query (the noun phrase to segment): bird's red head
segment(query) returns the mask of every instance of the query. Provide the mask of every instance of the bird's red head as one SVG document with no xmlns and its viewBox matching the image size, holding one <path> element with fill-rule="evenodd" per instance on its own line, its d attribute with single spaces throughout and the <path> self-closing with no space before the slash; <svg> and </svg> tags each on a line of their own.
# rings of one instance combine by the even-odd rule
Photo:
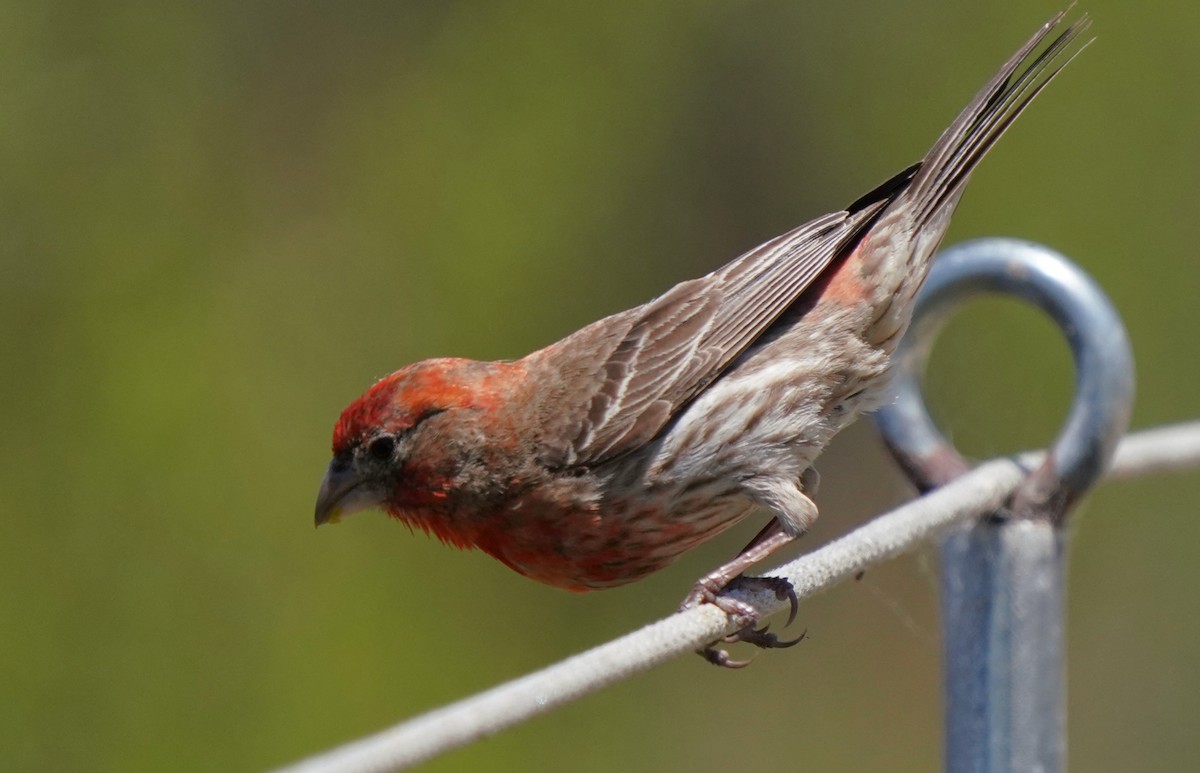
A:
<svg viewBox="0 0 1200 773">
<path fill-rule="evenodd" d="M 333 457 L 321 487 L 316 509 L 317 524 L 337 520 L 343 515 L 371 507 L 382 507 L 395 515 L 406 506 L 444 496 L 445 470 L 453 466 L 445 455 L 455 446 L 445 439 L 483 414 L 490 414 L 512 384 L 513 369 L 520 366 L 504 363 L 489 363 L 458 359 L 435 359 L 412 364 L 381 379 L 344 410 L 335 426 L 332 445 Z"/>
<path fill-rule="evenodd" d="M 470 407 L 484 396 L 478 393 L 472 372 L 487 364 L 457 359 L 439 359 L 420 362 L 401 369 L 379 380 L 343 411 L 334 429 L 332 449 L 336 457 L 358 444 L 368 442 L 371 437 L 383 433 L 395 435 L 409 430 L 425 418 L 448 409 Z"/>
</svg>

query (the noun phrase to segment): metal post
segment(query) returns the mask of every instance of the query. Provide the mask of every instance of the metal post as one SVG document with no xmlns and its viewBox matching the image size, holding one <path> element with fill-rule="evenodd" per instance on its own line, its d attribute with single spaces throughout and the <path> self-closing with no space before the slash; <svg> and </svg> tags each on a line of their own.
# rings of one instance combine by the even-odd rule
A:
<svg viewBox="0 0 1200 773">
<path fill-rule="evenodd" d="M 1057 772 L 1065 770 L 1065 712 L 1064 623 L 1066 558 L 1065 514 L 1104 471 L 1128 423 L 1133 393 L 1132 355 L 1121 320 L 1100 288 L 1066 258 L 1043 246 L 1004 238 L 973 241 L 946 251 L 938 258 L 920 297 L 914 321 L 897 357 L 897 401 L 877 414 L 877 424 L 896 459 L 922 491 L 942 485 L 968 469 L 968 465 L 934 426 L 920 394 L 919 376 L 939 326 L 966 298 L 984 292 L 1011 294 L 1031 302 L 1047 312 L 1069 340 L 1076 366 L 1076 395 L 1064 429 L 1041 465 L 1031 473 L 1005 510 L 949 537 L 941 547 L 945 685 L 946 769 L 952 773 Z"/>
</svg>

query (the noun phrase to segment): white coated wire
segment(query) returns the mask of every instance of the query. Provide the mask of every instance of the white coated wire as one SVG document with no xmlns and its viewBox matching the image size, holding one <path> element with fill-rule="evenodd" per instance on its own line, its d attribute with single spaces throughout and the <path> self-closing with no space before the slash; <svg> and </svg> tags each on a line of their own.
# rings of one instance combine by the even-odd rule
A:
<svg viewBox="0 0 1200 773">
<path fill-rule="evenodd" d="M 723 612 L 708 603 L 674 615 L 541 670 L 281 769 L 278 773 L 330 773 L 399 770 L 504 729 L 732 633 L 732 627 Z M 789 580 L 802 600 L 876 563 L 900 554 L 1001 506 L 1025 476 L 1019 465 L 1007 459 L 988 462 L 941 488 L 881 516 L 849 534 L 765 574 Z M 1151 473 L 1192 468 L 1200 465 L 1200 420 L 1135 433 L 1121 442 L 1108 478 L 1123 479 Z M 769 615 L 786 605 L 771 593 L 733 594 Z"/>
</svg>

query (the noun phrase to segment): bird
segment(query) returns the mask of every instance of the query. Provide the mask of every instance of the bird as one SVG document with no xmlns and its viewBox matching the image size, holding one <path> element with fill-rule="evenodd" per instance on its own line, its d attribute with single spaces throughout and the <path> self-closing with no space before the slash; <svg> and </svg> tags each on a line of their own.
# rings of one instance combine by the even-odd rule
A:
<svg viewBox="0 0 1200 773">
<path fill-rule="evenodd" d="M 604 318 L 520 359 L 489 362 L 442 357 L 407 365 L 377 381 L 341 413 L 333 431 L 331 460 L 321 483 L 314 513 L 317 526 L 374 507 L 457 548 L 478 548 L 525 576 L 559 588 L 582 591 L 616 587 L 642 578 L 758 511 L 770 516 L 762 530 L 737 556 L 698 580 L 683 606 L 713 603 L 741 627 L 733 637 L 763 647 L 791 645 L 758 628 L 754 609 L 722 592 L 753 566 L 806 532 L 818 515 L 814 461 L 832 438 L 856 418 L 888 401 L 888 362 L 909 325 L 916 296 L 973 170 L 1017 117 L 1088 43 L 1076 44 L 1090 24 L 1087 14 L 1062 28 L 1068 9 L 1055 15 L 1012 55 L 947 128 L 924 157 L 840 210 L 818 217 L 760 245 L 705 276 L 681 282 L 649 302 Z M 742 665 L 711 644 L 702 653 L 718 665 Z M 782 596 L 792 593 L 784 580 L 761 579 Z"/>
</svg>

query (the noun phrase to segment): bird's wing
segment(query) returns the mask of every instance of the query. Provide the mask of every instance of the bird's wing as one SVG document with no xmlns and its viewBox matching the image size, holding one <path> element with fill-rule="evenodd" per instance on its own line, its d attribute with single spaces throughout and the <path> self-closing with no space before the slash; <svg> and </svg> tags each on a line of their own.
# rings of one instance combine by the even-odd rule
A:
<svg viewBox="0 0 1200 773">
<path fill-rule="evenodd" d="M 682 283 L 643 306 L 603 319 L 539 353 L 552 356 L 579 408 L 576 412 L 549 417 L 561 430 L 546 435 L 572 439 L 568 448 L 556 449 L 562 464 L 580 464 L 601 462 L 650 441 L 682 407 L 722 373 L 725 368 L 771 326 L 845 249 L 852 246 L 880 209 L 912 179 L 913 166 L 858 201 L 853 209 L 825 215 L 763 244 L 708 275 Z M 588 396 L 580 405 L 577 396 L 581 393 Z"/>
</svg>

